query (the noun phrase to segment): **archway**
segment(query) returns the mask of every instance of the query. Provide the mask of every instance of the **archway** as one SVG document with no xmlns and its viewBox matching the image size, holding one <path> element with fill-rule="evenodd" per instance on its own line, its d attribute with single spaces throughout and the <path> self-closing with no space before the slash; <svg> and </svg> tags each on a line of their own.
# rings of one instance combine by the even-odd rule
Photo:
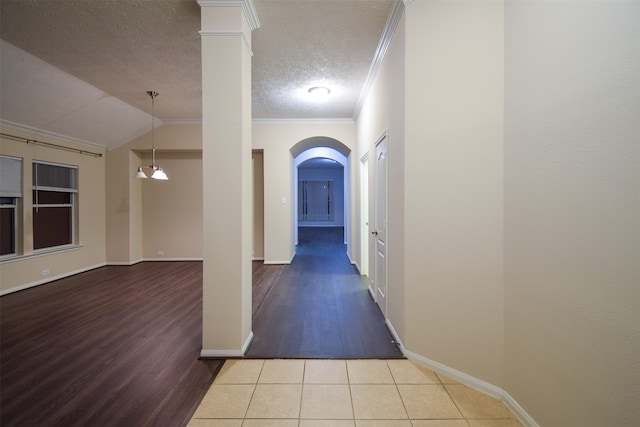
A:
<svg viewBox="0 0 640 427">
<path fill-rule="evenodd" d="M 342 171 L 341 182 L 341 187 L 332 192 L 341 196 L 335 205 L 340 207 L 339 216 L 334 216 L 331 220 L 311 222 L 317 225 L 329 225 L 332 221 L 339 226 L 344 227 L 344 238 L 348 255 L 351 242 L 351 220 L 350 215 L 351 209 L 350 166 L 349 157 L 351 150 L 341 142 L 332 138 L 319 136 L 305 139 L 297 143 L 290 149 L 293 159 L 293 193 L 294 197 L 293 204 L 297 207 L 293 226 L 296 245 L 298 241 L 298 230 L 300 223 L 300 216 L 297 208 L 301 206 L 299 183 L 299 168 L 303 165 L 313 164 L 320 168 L 323 162 L 332 166 L 328 168 L 333 168 L 338 165 Z"/>
</svg>

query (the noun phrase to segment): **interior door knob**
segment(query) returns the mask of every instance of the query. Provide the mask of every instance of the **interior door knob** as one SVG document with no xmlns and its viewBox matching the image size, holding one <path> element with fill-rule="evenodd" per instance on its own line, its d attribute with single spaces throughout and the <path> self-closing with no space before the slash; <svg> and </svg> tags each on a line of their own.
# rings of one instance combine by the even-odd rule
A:
<svg viewBox="0 0 640 427">
<path fill-rule="evenodd" d="M 378 235 L 378 231 L 376 230 L 375 230 L 371 231 L 372 236 L 373 235 L 377 235 L 376 236 Z"/>
</svg>

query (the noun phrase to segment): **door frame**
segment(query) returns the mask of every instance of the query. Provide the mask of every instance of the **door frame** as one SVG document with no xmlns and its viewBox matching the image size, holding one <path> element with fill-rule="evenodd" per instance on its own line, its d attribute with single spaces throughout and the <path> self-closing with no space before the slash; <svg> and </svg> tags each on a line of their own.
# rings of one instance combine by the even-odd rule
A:
<svg viewBox="0 0 640 427">
<path fill-rule="evenodd" d="M 370 233 L 371 243 L 370 248 L 373 247 L 373 251 L 369 253 L 374 257 L 373 280 L 371 280 L 373 287 L 375 299 L 385 319 L 387 318 L 388 298 L 389 291 L 388 276 L 388 225 L 388 168 L 389 148 L 388 131 L 385 130 L 375 143 L 376 162 L 375 163 L 375 184 L 373 201 L 374 205 L 374 230 Z M 378 201 L 379 197 L 378 188 L 379 179 L 378 156 L 378 146 L 386 141 L 386 163 L 384 181 L 385 189 L 384 212 L 385 212 L 384 239 L 384 245 L 385 249 L 384 256 L 384 268 L 382 269 L 384 277 L 378 277 L 379 273 L 378 238 Z M 384 301 L 381 301 L 378 283 L 380 280 L 384 281 Z"/>
<path fill-rule="evenodd" d="M 370 242 L 369 203 L 370 199 L 369 194 L 370 189 L 369 180 L 369 154 L 368 152 L 360 158 L 360 245 L 360 264 L 359 266 L 360 274 L 369 277 L 369 248 Z M 373 294 L 373 289 L 369 279 L 369 291 Z"/>
</svg>

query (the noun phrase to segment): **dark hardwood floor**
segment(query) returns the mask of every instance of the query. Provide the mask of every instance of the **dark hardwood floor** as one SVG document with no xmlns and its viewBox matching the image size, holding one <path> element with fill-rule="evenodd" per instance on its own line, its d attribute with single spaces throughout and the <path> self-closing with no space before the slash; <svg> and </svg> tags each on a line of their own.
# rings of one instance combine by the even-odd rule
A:
<svg viewBox="0 0 640 427">
<path fill-rule="evenodd" d="M 290 266 L 284 266 L 271 291 L 254 317 L 253 324 L 254 339 L 246 356 L 258 358 L 399 358 L 403 357 L 386 326 L 382 314 L 371 298 L 366 285 L 357 271 L 350 263 L 346 254 L 342 227 L 326 228 L 310 228 L 300 227 L 298 239 L 299 243 L 294 260 Z"/>
<path fill-rule="evenodd" d="M 202 321 L 202 262 L 147 262 L 128 267 L 104 267 L 44 285 L 0 297 L 0 426 L 185 426 L 210 385 L 222 362 L 218 360 L 200 360 Z"/>
<path fill-rule="evenodd" d="M 44 285 L 0 297 L 0 426 L 185 426 L 220 368 L 223 360 L 199 360 L 202 338 L 202 262 L 145 262 L 128 267 L 103 267 Z M 254 263 L 254 341 L 246 357 L 367 358 L 402 357 L 385 326 L 382 316 L 357 272 L 347 259 L 341 230 L 301 230 L 296 258 L 290 266 L 266 266 Z"/>
<path fill-rule="evenodd" d="M 260 261 L 253 261 L 252 266 L 252 315 L 254 316 L 259 309 L 278 278 L 284 266 L 282 265 L 267 265 Z"/>
</svg>

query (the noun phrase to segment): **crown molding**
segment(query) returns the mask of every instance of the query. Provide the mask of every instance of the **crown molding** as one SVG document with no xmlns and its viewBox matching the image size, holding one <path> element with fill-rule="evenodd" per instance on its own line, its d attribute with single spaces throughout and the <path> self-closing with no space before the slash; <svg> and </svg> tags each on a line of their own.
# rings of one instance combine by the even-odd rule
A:
<svg viewBox="0 0 640 427">
<path fill-rule="evenodd" d="M 241 7 L 252 31 L 258 29 L 261 25 L 254 5 L 253 0 L 198 0 L 199 7 Z"/>
<path fill-rule="evenodd" d="M 381 66 L 398 24 L 405 10 L 405 5 L 414 0 L 397 0 L 394 4 L 392 10 L 387 19 L 383 33 L 377 48 L 368 74 L 366 80 L 355 108 L 353 117 L 355 121 L 358 117 L 365 101 L 377 76 L 380 66 Z"/>
<path fill-rule="evenodd" d="M 0 119 L 0 126 L 12 129 L 18 131 L 27 132 L 36 135 L 41 135 L 46 136 L 66 142 L 72 143 L 91 148 L 106 151 L 106 146 L 92 142 L 44 130 L 2 119 Z"/>
<path fill-rule="evenodd" d="M 193 125 L 198 124 L 202 124 L 202 119 L 200 118 L 197 118 L 193 119 L 165 119 L 162 124 L 169 125 L 177 125 L 188 124 Z"/>
<path fill-rule="evenodd" d="M 261 123 L 268 124 L 352 124 L 356 122 L 351 118 L 329 118 L 307 119 L 301 118 L 297 119 L 293 118 L 289 118 L 285 119 L 252 119 L 252 123 L 261 124 Z M 162 124 L 169 125 L 195 125 L 202 124 L 202 118 L 196 119 L 165 119 Z"/>
<path fill-rule="evenodd" d="M 265 118 L 267 119 L 252 119 L 252 123 L 257 124 L 352 124 L 356 122 L 351 118 L 319 118 L 311 119 L 299 118 L 271 119 Z"/>
</svg>

